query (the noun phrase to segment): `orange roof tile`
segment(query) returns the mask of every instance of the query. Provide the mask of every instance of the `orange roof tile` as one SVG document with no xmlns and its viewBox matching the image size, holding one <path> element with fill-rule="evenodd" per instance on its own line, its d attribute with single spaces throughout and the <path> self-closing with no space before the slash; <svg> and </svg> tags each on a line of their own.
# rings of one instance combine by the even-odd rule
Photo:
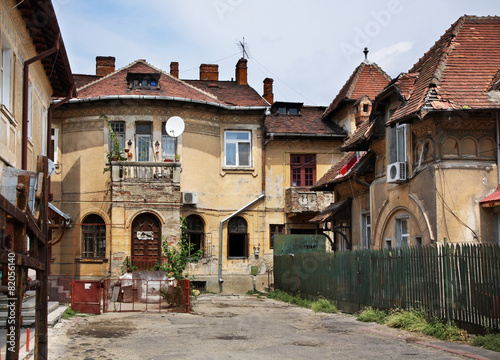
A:
<svg viewBox="0 0 500 360">
<path fill-rule="evenodd" d="M 429 111 L 449 109 L 483 109 L 500 108 L 500 104 L 494 104 L 489 101 L 487 92 L 491 89 L 500 69 L 500 17 L 478 17 L 465 15 L 455 22 L 419 61 L 408 72 L 418 75 L 410 91 L 410 97 L 396 110 L 389 123 L 399 122 L 407 118 L 415 116 L 424 117 Z"/>
<path fill-rule="evenodd" d="M 379 92 L 383 90 L 387 84 L 392 80 L 377 64 L 364 61 L 355 69 L 353 73 L 344 85 L 338 94 L 334 99 L 323 115 L 324 119 L 338 109 L 342 102 L 351 100 L 355 101 L 365 95 L 373 100 Z"/>
</svg>

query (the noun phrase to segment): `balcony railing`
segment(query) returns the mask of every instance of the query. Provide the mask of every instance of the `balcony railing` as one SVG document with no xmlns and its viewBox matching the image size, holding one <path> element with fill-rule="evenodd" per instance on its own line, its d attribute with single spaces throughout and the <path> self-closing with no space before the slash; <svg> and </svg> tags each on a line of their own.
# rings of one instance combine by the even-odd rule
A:
<svg viewBox="0 0 500 360">
<path fill-rule="evenodd" d="M 181 164 L 178 162 L 149 162 L 127 161 L 111 161 L 111 177 L 113 182 L 123 181 L 136 182 L 172 182 L 176 183 L 180 182 L 180 178 Z"/>
<path fill-rule="evenodd" d="M 292 187 L 285 190 L 285 211 L 288 213 L 297 213 L 318 212 L 323 210 L 331 204 L 334 200 L 334 193 L 332 192 L 311 191 L 304 189 Z"/>
</svg>

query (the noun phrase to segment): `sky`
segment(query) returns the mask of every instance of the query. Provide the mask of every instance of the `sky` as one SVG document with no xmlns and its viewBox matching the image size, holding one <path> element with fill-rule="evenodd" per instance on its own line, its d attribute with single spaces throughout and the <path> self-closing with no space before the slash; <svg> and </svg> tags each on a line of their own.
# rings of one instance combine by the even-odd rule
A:
<svg viewBox="0 0 500 360">
<path fill-rule="evenodd" d="M 274 100 L 326 106 L 333 100 L 355 69 L 364 59 L 363 48 L 368 47 L 368 60 L 374 62 L 393 78 L 403 72 L 407 72 L 455 21 L 464 14 L 482 16 L 500 16 L 500 0 L 354 0 L 350 1 L 328 0 L 147 0 L 52 0 L 54 6 L 73 73 L 80 74 L 95 74 L 95 56 L 115 56 L 117 70 L 140 58 L 169 73 L 171 62 L 179 62 L 180 79 L 199 79 L 199 64 L 219 64 L 219 80 L 230 80 L 235 77 L 235 64 L 243 55 L 241 43 L 245 45 L 248 62 L 248 82 L 259 94 L 263 94 L 263 80 L 268 77 L 274 79 Z"/>
</svg>

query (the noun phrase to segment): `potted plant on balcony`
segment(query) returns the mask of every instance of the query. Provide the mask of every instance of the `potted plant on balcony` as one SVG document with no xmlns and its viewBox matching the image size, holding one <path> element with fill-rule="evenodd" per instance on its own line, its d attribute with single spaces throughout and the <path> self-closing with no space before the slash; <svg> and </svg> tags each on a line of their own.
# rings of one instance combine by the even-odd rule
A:
<svg viewBox="0 0 500 360">
<path fill-rule="evenodd" d="M 178 154 L 175 155 L 175 160 L 176 162 L 180 162 L 181 156 Z"/>
<path fill-rule="evenodd" d="M 106 153 L 106 157 L 108 158 L 108 164 L 111 164 L 112 161 L 123 161 L 127 159 L 122 155 L 122 153 L 120 149 L 120 143 L 116 134 L 113 130 L 107 116 L 105 114 L 101 114 L 100 117 L 106 121 L 110 133 L 111 141 L 111 151 Z M 111 167 L 106 167 L 105 169 L 104 167 L 104 172 L 111 170 Z"/>
</svg>

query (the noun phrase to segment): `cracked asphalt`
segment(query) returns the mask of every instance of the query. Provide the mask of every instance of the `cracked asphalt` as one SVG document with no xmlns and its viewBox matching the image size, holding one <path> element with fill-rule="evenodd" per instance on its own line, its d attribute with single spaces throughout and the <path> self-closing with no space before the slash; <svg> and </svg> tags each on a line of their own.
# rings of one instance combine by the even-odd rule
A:
<svg viewBox="0 0 500 360">
<path fill-rule="evenodd" d="M 260 299 L 254 296 L 219 295 L 208 294 L 200 296 L 194 303 L 192 314 L 140 312 L 108 313 L 96 316 L 76 317 L 69 320 L 64 320 L 49 331 L 49 359 L 115 360 L 120 359 L 144 360 L 187 359 L 399 359 L 462 359 L 466 357 L 478 359 L 500 359 L 500 354 L 462 344 L 448 343 L 375 324 L 360 323 L 351 315 L 315 313 L 310 310 L 269 299 Z"/>
</svg>

